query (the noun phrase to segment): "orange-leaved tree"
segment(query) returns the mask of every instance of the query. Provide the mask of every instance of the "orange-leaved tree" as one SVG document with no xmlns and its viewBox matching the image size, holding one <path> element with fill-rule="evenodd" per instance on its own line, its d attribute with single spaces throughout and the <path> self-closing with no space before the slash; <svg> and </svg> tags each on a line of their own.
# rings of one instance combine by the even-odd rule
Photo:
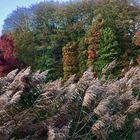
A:
<svg viewBox="0 0 140 140">
<path fill-rule="evenodd" d="M 78 47 L 76 42 L 69 42 L 68 45 L 67 43 L 63 49 L 63 61 L 64 77 L 64 81 L 68 80 L 70 77 L 71 76 L 77 73 L 78 71 Z"/>
<path fill-rule="evenodd" d="M 140 28 L 135 34 L 134 39 L 134 43 L 136 46 L 140 46 Z"/>
<path fill-rule="evenodd" d="M 135 44 L 137 48 L 136 49 L 137 55 L 138 53 L 136 60 L 139 65 L 140 63 L 140 29 L 136 31 L 138 32 L 135 33 L 134 40 L 134 44 Z"/>
<path fill-rule="evenodd" d="M 88 57 L 87 64 L 88 67 L 93 67 L 94 72 L 95 70 L 95 62 L 97 58 L 99 49 L 100 39 L 100 33 L 103 25 L 103 21 L 101 17 L 97 16 L 97 18 L 93 23 L 91 27 L 88 32 L 87 36 L 86 36 L 85 40 L 88 45 L 88 49 L 87 53 Z"/>
</svg>

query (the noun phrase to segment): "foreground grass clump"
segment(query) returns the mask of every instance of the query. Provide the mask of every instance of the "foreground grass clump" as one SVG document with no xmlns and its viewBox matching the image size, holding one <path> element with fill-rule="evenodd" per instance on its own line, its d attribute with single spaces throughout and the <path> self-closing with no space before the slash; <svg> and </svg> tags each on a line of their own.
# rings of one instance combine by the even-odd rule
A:
<svg viewBox="0 0 140 140">
<path fill-rule="evenodd" d="M 12 139 L 17 140 L 21 139 L 32 140 L 65 140 L 90 140 L 94 139 L 107 140 L 138 140 L 140 135 L 140 67 L 133 67 L 128 71 L 124 77 L 118 80 L 108 80 L 104 81 L 97 79 L 95 80 L 93 77 L 93 73 L 89 70 L 86 71 L 76 84 L 74 81 L 75 77 L 73 75 L 63 86 L 61 80 L 57 80 L 49 83 L 44 83 L 47 76 L 47 71 L 42 73 L 37 72 L 33 74 L 30 68 L 24 69 L 20 71 L 16 70 L 13 71 L 4 77 L 0 78 L 0 88 L 1 86 L 0 95 L 0 140 L 8 140 Z"/>
</svg>

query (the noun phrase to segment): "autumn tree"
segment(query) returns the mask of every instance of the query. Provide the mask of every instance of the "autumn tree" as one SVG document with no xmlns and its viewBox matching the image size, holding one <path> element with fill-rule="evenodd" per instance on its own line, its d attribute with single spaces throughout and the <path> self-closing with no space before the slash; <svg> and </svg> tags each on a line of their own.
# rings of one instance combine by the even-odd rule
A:
<svg viewBox="0 0 140 140">
<path fill-rule="evenodd" d="M 6 34 L 5 34 L 1 36 L 0 39 L 0 76 L 4 76 L 2 75 L 6 74 L 17 67 L 17 59 L 15 58 L 15 54 L 13 40 L 10 35 Z"/>
<path fill-rule="evenodd" d="M 77 73 L 78 71 L 78 48 L 76 43 L 74 42 L 69 42 L 63 49 L 63 61 L 64 77 L 64 81 L 65 81 L 73 75 Z"/>
<path fill-rule="evenodd" d="M 134 37 L 133 41 L 134 39 L 134 43 L 136 46 L 140 46 L 140 30 L 139 30 L 135 33 Z"/>
<path fill-rule="evenodd" d="M 140 64 L 140 30 L 137 30 L 135 34 L 133 39 L 134 45 L 135 45 L 133 49 L 133 53 L 135 57 L 136 62 L 139 64 Z"/>
<path fill-rule="evenodd" d="M 102 28 L 103 24 L 103 21 L 101 17 L 99 16 L 97 16 L 94 20 L 85 38 L 85 41 L 88 46 L 87 55 L 88 55 L 87 64 L 88 67 L 93 67 L 94 72 L 95 70 L 95 62 L 98 54 L 100 41 L 100 32 Z"/>
</svg>

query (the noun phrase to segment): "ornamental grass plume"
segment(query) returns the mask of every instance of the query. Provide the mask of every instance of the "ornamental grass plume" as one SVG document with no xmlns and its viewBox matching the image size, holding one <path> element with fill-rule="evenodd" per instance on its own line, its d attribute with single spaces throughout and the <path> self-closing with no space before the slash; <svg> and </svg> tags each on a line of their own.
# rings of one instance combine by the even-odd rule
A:
<svg viewBox="0 0 140 140">
<path fill-rule="evenodd" d="M 50 140 L 85 139 L 95 139 L 104 140 L 106 139 L 111 140 L 116 138 L 122 140 L 128 139 L 130 134 L 134 140 L 137 140 L 139 137 L 139 132 L 140 100 L 139 96 L 140 90 L 140 67 L 132 67 L 125 75 L 124 77 L 118 80 L 107 80 L 103 82 L 101 80 L 93 78 L 93 73 L 91 68 L 84 72 L 82 76 L 77 83 L 74 81 L 74 75 L 65 83 L 63 85 L 60 79 L 52 82 L 44 83 L 44 79 L 48 76 L 46 72 L 42 73 L 38 72 L 34 73 L 32 72 L 31 68 L 24 69 L 20 71 L 16 70 L 9 73 L 7 76 L 0 78 L 0 85 L 1 89 L 0 94 L 0 139 L 2 140 L 17 139 L 36 140 L 40 139 L 44 140 L 48 139 Z"/>
<path fill-rule="evenodd" d="M 111 118 L 113 118 L 113 123 L 114 127 L 118 130 L 122 130 L 125 124 L 126 116 L 127 115 L 118 114 L 116 115 L 115 115 Z"/>
<path fill-rule="evenodd" d="M 139 118 L 135 118 L 133 124 L 133 125 L 135 129 L 139 129 L 140 131 L 140 119 Z"/>
<path fill-rule="evenodd" d="M 98 139 L 99 139 L 103 138 L 101 139 L 106 140 L 107 136 L 108 136 L 109 130 L 106 128 L 109 127 L 111 121 L 111 117 L 110 119 L 108 115 L 104 115 L 103 117 L 96 121 L 97 122 L 93 125 L 91 129 L 93 134 L 95 134 Z"/>
<path fill-rule="evenodd" d="M 102 98 L 103 94 L 105 94 L 104 88 L 102 87 L 100 81 L 99 80 L 95 80 L 92 85 L 93 86 L 91 86 L 86 90 L 82 105 L 83 106 L 91 108 L 89 107 L 91 107 L 91 103 L 94 102 L 100 102 L 98 101 Z"/>
</svg>

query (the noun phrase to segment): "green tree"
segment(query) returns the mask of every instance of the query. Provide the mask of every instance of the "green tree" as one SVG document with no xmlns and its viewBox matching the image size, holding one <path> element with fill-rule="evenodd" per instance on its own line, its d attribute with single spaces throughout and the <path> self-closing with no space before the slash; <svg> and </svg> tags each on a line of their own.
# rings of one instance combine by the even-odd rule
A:
<svg viewBox="0 0 140 140">
<path fill-rule="evenodd" d="M 88 55 L 87 51 L 88 53 L 88 46 L 85 40 L 85 38 L 81 38 L 78 44 L 79 45 L 78 50 L 78 54 L 79 54 L 78 58 L 79 62 L 79 66 L 78 77 L 82 76 L 83 73 L 87 70 L 88 66 L 87 65 Z"/>
<path fill-rule="evenodd" d="M 101 72 L 103 68 L 104 67 L 108 64 L 112 62 L 114 60 L 118 60 L 118 59 L 120 52 L 120 47 L 116 37 L 115 34 L 111 28 L 108 27 L 104 29 L 101 32 L 100 45 L 98 57 L 96 63 L 97 70 L 98 74 L 101 74 Z"/>
<path fill-rule="evenodd" d="M 119 58 L 120 56 L 119 63 L 120 61 L 119 65 L 123 68 L 128 67 L 129 63 L 132 58 L 134 58 L 133 51 L 134 45 L 132 41 L 132 39 L 136 31 L 139 27 L 140 20 L 139 16 L 140 10 L 138 4 L 136 4 L 135 0 L 130 0 L 132 1 L 126 0 L 101 0 L 103 1 L 98 4 L 96 4 L 94 13 L 95 13 L 96 16 L 99 15 L 103 18 L 104 22 L 104 28 L 108 27 L 112 28 L 115 33 L 121 50 L 120 53 Z"/>
<path fill-rule="evenodd" d="M 37 52 L 37 47 L 39 46 L 36 46 L 35 42 L 34 44 L 34 35 L 33 37 L 32 32 L 22 32 L 22 33 L 17 31 L 12 33 L 12 37 L 14 38 L 14 44 L 16 52 L 16 55 L 20 63 L 21 64 L 25 66 L 32 66 L 33 70 L 36 66 Z"/>
</svg>

